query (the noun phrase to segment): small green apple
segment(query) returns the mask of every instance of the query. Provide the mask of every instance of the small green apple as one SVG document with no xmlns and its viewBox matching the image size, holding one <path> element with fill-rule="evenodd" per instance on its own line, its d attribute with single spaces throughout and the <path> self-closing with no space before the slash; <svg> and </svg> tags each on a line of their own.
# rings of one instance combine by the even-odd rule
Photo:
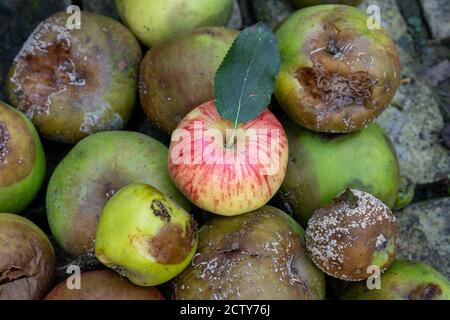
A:
<svg viewBox="0 0 450 320">
<path fill-rule="evenodd" d="M 445 277 L 432 267 L 422 262 L 398 259 L 393 262 L 389 270 L 381 274 L 380 283 L 381 288 L 368 289 L 366 282 L 357 282 L 349 284 L 344 290 L 341 299 L 348 300 L 450 300 L 450 283 Z"/>
<path fill-rule="evenodd" d="M 231 16 L 233 5 L 233 0 L 167 0 L 161 1 L 139 0 L 116 0 L 116 5 L 119 15 L 123 21 L 142 43 L 149 47 L 153 46 L 166 40 L 177 34 L 188 32 L 196 27 L 209 26 L 222 26 L 226 24 Z"/>
<path fill-rule="evenodd" d="M 35 197 L 41 188 L 45 176 L 46 168 L 45 154 L 38 135 L 35 128 L 25 115 L 0 101 L 0 212 L 18 213 L 25 209 Z"/>
<path fill-rule="evenodd" d="M 197 239 L 196 224 L 191 215 L 152 186 L 145 184 L 133 184 L 119 190 L 107 203 L 99 220 L 96 236 L 95 250 L 97 258 L 107 266 L 115 270 L 137 285 L 146 286 L 152 286 L 161 284 L 173 278 L 185 269 L 191 261 L 197 247 Z"/>
</svg>

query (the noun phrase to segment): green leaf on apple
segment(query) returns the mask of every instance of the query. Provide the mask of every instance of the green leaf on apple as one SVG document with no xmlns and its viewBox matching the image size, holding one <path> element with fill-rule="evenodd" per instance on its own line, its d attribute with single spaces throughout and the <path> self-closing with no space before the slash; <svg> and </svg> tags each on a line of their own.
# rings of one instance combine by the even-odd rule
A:
<svg viewBox="0 0 450 320">
<path fill-rule="evenodd" d="M 224 59 L 215 76 L 215 90 L 217 110 L 222 117 L 233 122 L 235 130 L 239 122 L 246 122 L 255 118 L 268 106 L 275 86 L 275 80 L 280 67 L 280 56 L 275 35 L 267 26 L 260 22 L 253 26 L 247 28 L 240 32 Z"/>
</svg>

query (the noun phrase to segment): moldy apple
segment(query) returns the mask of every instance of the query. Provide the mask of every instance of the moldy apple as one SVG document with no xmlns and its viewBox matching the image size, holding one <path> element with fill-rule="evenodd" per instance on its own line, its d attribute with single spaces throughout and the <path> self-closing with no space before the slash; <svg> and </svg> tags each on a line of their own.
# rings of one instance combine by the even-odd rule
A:
<svg viewBox="0 0 450 320">
<path fill-rule="evenodd" d="M 75 143 L 87 135 L 100 131 L 123 129 L 130 117 L 136 100 L 136 87 L 139 62 L 141 58 L 141 49 L 136 39 L 125 27 L 116 21 L 103 16 L 87 12 L 81 12 L 81 29 L 67 29 L 66 22 L 69 16 L 65 13 L 58 13 L 50 17 L 38 25 L 14 60 L 7 84 L 8 93 L 13 106 L 25 113 L 33 122 L 42 136 L 48 139 L 68 143 Z"/>
</svg>

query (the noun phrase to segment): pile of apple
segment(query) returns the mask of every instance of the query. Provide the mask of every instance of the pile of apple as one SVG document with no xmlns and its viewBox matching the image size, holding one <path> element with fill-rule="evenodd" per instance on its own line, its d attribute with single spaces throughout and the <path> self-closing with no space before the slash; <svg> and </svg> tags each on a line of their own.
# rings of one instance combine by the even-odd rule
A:
<svg viewBox="0 0 450 320">
<path fill-rule="evenodd" d="M 113 19 L 82 11 L 80 28 L 69 28 L 64 11 L 48 18 L 35 29 L 15 59 L 8 78 L 9 105 L 0 101 L 0 213 L 0 261 L 0 299 L 165 299 L 155 286 L 168 283 L 165 289 L 173 299 L 325 299 L 325 275 L 355 283 L 337 283 L 339 297 L 355 299 L 450 299 L 450 283 L 435 270 L 419 262 L 395 260 L 397 235 L 392 211 L 398 193 L 399 169 L 396 154 L 386 133 L 373 122 L 390 103 L 399 85 L 399 63 L 394 43 L 384 29 L 368 29 L 366 16 L 355 7 L 340 5 L 314 6 L 297 11 L 279 27 L 275 35 L 261 25 L 248 28 L 241 32 L 223 27 L 232 11 L 232 0 L 168 0 L 164 1 L 116 0 L 117 9 L 126 27 Z M 53 172 L 47 185 L 46 210 L 53 243 L 75 258 L 97 258 L 105 268 L 80 274 L 81 289 L 72 289 L 65 280 L 54 288 L 55 252 L 47 236 L 34 223 L 20 216 L 45 183 L 46 161 L 39 135 L 48 140 L 75 145 Z M 172 137 L 169 147 L 139 132 L 123 131 L 131 118 L 139 92 L 140 104 L 153 125 Z M 376 267 L 383 271 L 381 290 L 366 290 L 365 281 Z M 139 41 L 150 49 L 143 58 Z M 223 101 L 239 101 L 231 107 Z"/>
</svg>

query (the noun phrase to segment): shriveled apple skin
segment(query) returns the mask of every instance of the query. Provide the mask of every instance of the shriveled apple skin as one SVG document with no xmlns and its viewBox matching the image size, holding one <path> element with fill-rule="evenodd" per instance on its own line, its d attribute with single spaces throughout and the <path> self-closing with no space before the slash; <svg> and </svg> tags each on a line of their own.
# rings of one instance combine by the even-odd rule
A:
<svg viewBox="0 0 450 320">
<path fill-rule="evenodd" d="M 65 13 L 57 13 L 39 24 L 16 57 L 9 74 L 7 85 L 8 94 L 13 106 L 25 113 L 33 122 L 42 136 L 51 140 L 67 143 L 75 143 L 86 136 L 101 131 L 123 129 L 130 117 L 134 108 L 139 64 L 142 54 L 139 44 L 130 31 L 113 19 L 88 12 L 81 12 L 81 29 L 68 29 L 66 25 L 69 16 Z"/>
<path fill-rule="evenodd" d="M 395 44 L 384 29 L 368 29 L 368 16 L 354 7 L 341 5 L 322 5 L 310 7 L 297 11 L 276 32 L 281 56 L 281 67 L 276 83 L 275 96 L 286 113 L 297 123 L 312 130 L 322 132 L 350 132 L 358 130 L 372 122 L 388 105 L 394 96 L 399 85 L 400 67 Z"/>
<path fill-rule="evenodd" d="M 297 215 L 301 223 L 305 226 L 308 220 L 316 209 L 332 201 L 333 198 L 348 187 L 371 193 L 391 208 L 394 204 L 397 196 L 399 179 L 399 165 L 395 151 L 387 135 L 382 128 L 375 123 L 360 131 L 348 134 L 323 134 L 304 129 L 285 117 L 282 121 L 287 133 L 289 144 L 289 159 L 286 175 L 281 188 L 281 195 L 289 204 Z"/>
<path fill-rule="evenodd" d="M 188 210 L 192 206 L 178 191 L 172 183 L 168 173 L 167 166 L 168 150 L 164 145 L 150 137 L 139 133 L 121 131 L 123 132 L 102 132 L 88 137 L 79 142 L 57 167 L 50 180 L 46 199 L 48 220 L 53 235 L 60 245 L 70 254 L 78 256 L 94 249 L 94 240 L 98 219 L 107 200 L 119 189 L 131 183 L 139 182 L 151 184 Z"/>
<path fill-rule="evenodd" d="M 111 270 L 98 270 L 81 274 L 80 285 L 81 283 L 81 289 L 68 289 L 66 280 L 62 282 L 53 289 L 45 298 L 45 300 L 166 300 L 157 288 L 151 287 L 146 288 L 137 286 L 131 283 L 125 278 Z"/>
<path fill-rule="evenodd" d="M 231 15 L 233 6 L 232 0 L 169 0 L 159 1 L 137 0 L 116 0 L 116 5 L 119 15 L 124 23 L 136 36 L 140 41 L 148 47 L 151 47 L 171 38 L 176 35 L 188 32 L 198 27 L 209 26 L 224 26 L 228 21 Z"/>
<path fill-rule="evenodd" d="M 340 298 L 344 300 L 450 300 L 450 283 L 444 276 L 430 266 L 424 263 L 416 261 L 402 260 L 399 259 L 394 261 L 390 268 L 381 275 L 381 289 L 368 290 L 365 282 L 360 282 L 349 284 Z"/>
<path fill-rule="evenodd" d="M 183 271 L 191 261 L 196 250 L 198 241 L 196 223 L 190 214 L 153 187 L 147 184 L 135 183 L 121 189 L 107 203 L 100 218 L 96 234 L 95 253 L 98 259 L 107 266 L 115 270 L 135 284 L 143 286 L 154 286 L 169 281 Z"/>
<path fill-rule="evenodd" d="M 0 213 L 0 300 L 34 300 L 43 298 L 50 288 L 53 278 L 55 263 L 55 254 L 52 246 L 49 240 L 42 230 L 26 218 L 14 214 Z"/>
<path fill-rule="evenodd" d="M 325 298 L 325 276 L 312 262 L 307 255 L 304 240 L 304 231 L 292 218 L 280 210 L 269 206 L 265 206 L 260 209 L 240 216 L 216 218 L 208 222 L 200 229 L 198 250 L 190 266 L 175 280 L 175 298 L 179 300 L 214 300 L 237 299 L 248 300 L 271 299 L 308 300 Z"/>
<path fill-rule="evenodd" d="M 203 103 L 215 99 L 214 86 L 214 75 L 237 35 L 238 31 L 231 29 L 215 27 L 205 27 L 194 30 L 190 33 L 169 40 L 149 50 L 141 63 L 139 87 L 141 105 L 151 121 L 157 125 L 167 133 L 171 134 L 181 120 L 194 108 Z"/>
<path fill-rule="evenodd" d="M 46 169 L 46 164 L 45 155 L 38 135 L 36 130 L 30 121 L 25 115 L 0 101 L 0 212 L 19 213 L 27 207 L 38 193 L 44 180 Z"/>
</svg>

